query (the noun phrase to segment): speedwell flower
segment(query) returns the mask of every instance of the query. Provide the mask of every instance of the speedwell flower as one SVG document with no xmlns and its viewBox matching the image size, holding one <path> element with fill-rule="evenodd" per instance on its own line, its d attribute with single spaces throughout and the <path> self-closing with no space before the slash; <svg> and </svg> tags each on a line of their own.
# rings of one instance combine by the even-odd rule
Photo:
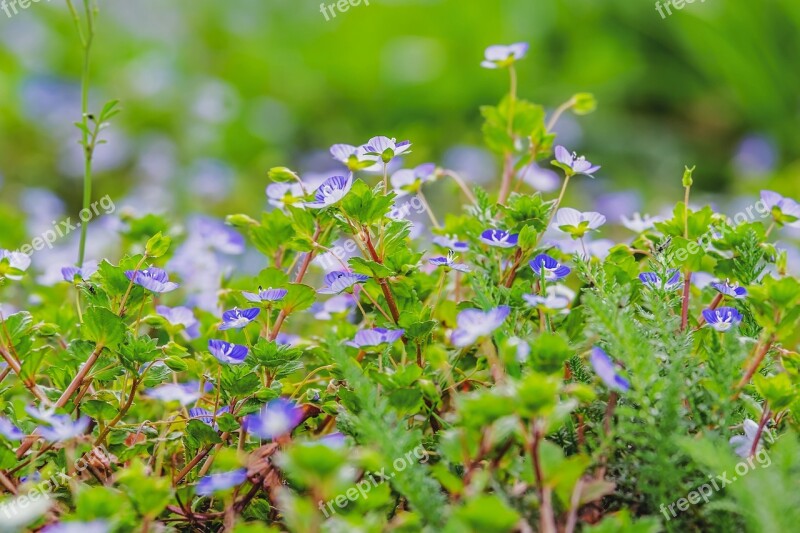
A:
<svg viewBox="0 0 800 533">
<path fill-rule="evenodd" d="M 389 344 L 393 343 L 402 337 L 404 333 L 403 329 L 392 330 L 384 328 L 374 328 L 365 330 L 358 331 L 352 341 L 347 342 L 348 345 L 358 348 L 375 347 L 385 344 Z"/>
<path fill-rule="evenodd" d="M 70 266 L 61 268 L 61 274 L 65 281 L 72 283 L 78 278 L 84 280 L 92 276 L 98 269 L 98 265 L 96 261 L 85 261 L 83 267 L 78 267 Z"/>
<path fill-rule="evenodd" d="M 191 418 L 200 420 L 202 422 L 216 429 L 216 424 L 214 423 L 214 419 L 230 411 L 230 406 L 223 406 L 213 414 L 206 409 L 197 407 L 195 408 L 189 409 L 188 413 Z"/>
<path fill-rule="evenodd" d="M 778 225 L 787 225 L 793 227 L 800 227 L 800 204 L 792 199 L 784 197 L 777 192 L 766 190 L 761 190 L 761 200 L 770 211 L 773 218 Z"/>
<path fill-rule="evenodd" d="M 90 421 L 89 417 L 83 416 L 73 421 L 69 415 L 51 415 L 48 420 L 51 426 L 39 426 L 38 430 L 44 439 L 51 442 L 62 442 L 84 434 L 89 427 Z"/>
<path fill-rule="evenodd" d="M 730 438 L 729 443 L 734 449 L 735 453 L 740 457 L 745 458 L 749 457 L 758 433 L 758 424 L 750 419 L 746 419 L 743 423 L 743 430 L 746 435 L 737 435 Z M 761 448 L 761 438 L 759 440 L 756 451 Z"/>
<path fill-rule="evenodd" d="M 195 382 L 189 382 L 181 384 L 168 383 L 146 391 L 145 395 L 151 398 L 167 402 L 176 401 L 183 405 L 188 405 L 198 400 L 203 395 L 199 387 L 199 383 Z"/>
<path fill-rule="evenodd" d="M 7 439 L 13 441 L 17 441 L 22 439 L 26 436 L 23 432 L 8 420 L 4 418 L 0 417 L 0 434 Z"/>
<path fill-rule="evenodd" d="M 566 171 L 570 176 L 579 174 L 583 174 L 590 177 L 602 167 L 593 165 L 583 156 L 579 156 L 574 152 L 569 152 L 564 146 L 557 146 L 555 149 L 555 155 L 560 167 Z"/>
<path fill-rule="evenodd" d="M 716 309 L 707 309 L 702 311 L 702 315 L 706 321 L 708 325 L 718 331 L 723 332 L 727 331 L 742 321 L 742 316 L 737 309 L 730 307 L 720 307 Z"/>
<path fill-rule="evenodd" d="M 318 290 L 318 293 L 325 294 L 339 294 L 345 291 L 351 292 L 354 285 L 367 281 L 370 276 L 350 272 L 340 271 L 332 271 L 324 277 L 325 287 Z"/>
<path fill-rule="evenodd" d="M 0 249 L 0 262 L 1 264 L 4 260 L 8 262 L 8 266 L 16 270 L 23 272 L 27 270 L 31 263 L 30 257 L 24 253 Z M 23 279 L 21 275 L 13 273 L 9 274 L 5 274 L 5 277 L 12 280 L 18 280 Z M 0 271 L 0 275 L 2 275 L 2 271 Z"/>
<path fill-rule="evenodd" d="M 638 275 L 641 282 L 645 285 L 652 288 L 663 288 L 667 290 L 672 290 L 678 288 L 681 283 L 681 275 L 679 269 L 670 269 L 668 272 L 669 278 L 663 282 L 659 275 L 653 272 L 644 272 Z"/>
<path fill-rule="evenodd" d="M 40 531 L 43 533 L 108 533 L 111 529 L 108 523 L 102 520 L 94 520 L 90 522 L 62 522 L 49 525 Z"/>
<path fill-rule="evenodd" d="M 223 491 L 240 485 L 247 480 L 247 471 L 244 467 L 233 471 L 209 475 L 202 478 L 197 484 L 196 493 L 201 496 L 210 496 L 217 492 Z"/>
<path fill-rule="evenodd" d="M 528 305 L 535 307 L 541 307 L 552 310 L 560 310 L 565 309 L 575 300 L 575 292 L 564 285 L 551 285 L 546 288 L 546 296 L 531 294 L 523 294 L 522 296 Z"/>
<path fill-rule="evenodd" d="M 392 187 L 398 192 L 398 196 L 403 196 L 410 193 L 414 193 L 418 192 L 422 185 L 435 177 L 436 165 L 432 163 L 427 163 L 418 166 L 413 169 L 403 169 L 398 171 L 393 174 L 390 180 Z"/>
<path fill-rule="evenodd" d="M 509 306 L 500 306 L 485 312 L 474 308 L 466 309 L 460 312 L 457 317 L 457 329 L 454 330 L 451 336 L 451 342 L 458 347 L 463 347 L 471 345 L 481 338 L 489 335 L 501 326 L 510 312 Z"/>
<path fill-rule="evenodd" d="M 606 221 L 606 217 L 599 213 L 595 212 L 583 212 L 567 207 L 558 210 L 555 216 L 555 225 L 561 231 L 570 235 L 575 239 L 582 238 L 585 234 L 602 226 Z"/>
<path fill-rule="evenodd" d="M 453 236 L 435 236 L 432 240 L 433 243 L 444 248 L 452 250 L 456 252 L 466 252 L 469 250 L 469 246 L 467 242 L 463 241 L 459 241 L 457 237 Z"/>
<path fill-rule="evenodd" d="M 224 312 L 222 316 L 223 323 L 219 326 L 219 330 L 242 329 L 252 322 L 260 313 L 260 308 L 253 308 L 240 310 L 236 308 L 232 310 Z"/>
<path fill-rule="evenodd" d="M 528 43 L 521 42 L 510 45 L 493 45 L 488 47 L 485 51 L 485 59 L 481 64 L 484 68 L 493 69 L 504 68 L 525 57 L 529 47 Z"/>
<path fill-rule="evenodd" d="M 212 355 L 222 363 L 238 365 L 244 362 L 250 350 L 246 346 L 233 344 L 219 339 L 211 339 L 208 343 L 208 348 Z"/>
<path fill-rule="evenodd" d="M 345 293 L 333 297 L 323 302 L 316 302 L 312 308 L 316 320 L 331 320 L 335 314 L 346 312 L 356 307 L 356 301 L 352 294 Z"/>
<path fill-rule="evenodd" d="M 620 218 L 622 225 L 628 229 L 637 233 L 643 233 L 643 232 L 653 228 L 656 222 L 660 221 L 660 219 L 646 214 L 642 216 L 638 211 L 629 218 L 623 214 Z"/>
<path fill-rule="evenodd" d="M 303 187 L 300 183 L 294 182 L 277 182 L 271 184 L 266 187 L 266 193 L 269 204 L 281 209 L 287 205 L 301 204 L 305 192 Z"/>
<path fill-rule="evenodd" d="M 563 265 L 547 254 L 540 254 L 528 263 L 538 278 L 543 276 L 546 281 L 554 281 L 565 278 L 572 270 L 568 267 Z"/>
<path fill-rule="evenodd" d="M 154 267 L 139 271 L 125 271 L 126 277 L 134 283 L 143 287 L 146 289 L 156 293 L 163 293 L 173 291 L 179 287 L 178 283 L 170 282 L 167 272 L 159 268 Z"/>
<path fill-rule="evenodd" d="M 503 248 L 511 248 L 517 246 L 519 234 L 511 234 L 503 230 L 491 229 L 486 229 L 481 235 L 480 240 L 488 245 Z"/>
<path fill-rule="evenodd" d="M 247 300 L 254 303 L 267 302 L 273 302 L 282 300 L 288 293 L 288 290 L 284 289 L 274 289 L 271 287 L 265 290 L 259 287 L 259 293 L 242 292 L 242 296 Z"/>
<path fill-rule="evenodd" d="M 455 263 L 456 256 L 451 250 L 446 257 L 437 257 L 429 259 L 429 263 L 438 267 L 444 267 L 466 273 L 470 271 L 470 267 L 462 263 Z"/>
<path fill-rule="evenodd" d="M 362 170 L 372 171 L 380 169 L 380 165 L 376 163 L 372 157 L 367 157 L 367 149 L 363 146 L 359 147 L 347 144 L 336 144 L 330 147 L 330 152 L 334 159 L 346 165 L 351 172 Z"/>
<path fill-rule="evenodd" d="M 294 430 L 300 423 L 302 419 L 302 409 L 293 402 L 284 398 L 279 398 L 270 402 L 257 414 L 249 415 L 245 420 L 245 426 L 247 431 L 263 439 L 274 439 L 287 434 Z"/>
<path fill-rule="evenodd" d="M 730 296 L 737 299 L 744 299 L 747 295 L 747 290 L 743 287 L 739 286 L 736 282 L 731 283 L 729 279 L 724 282 L 717 282 L 711 283 L 711 286 L 723 295 Z"/>
<path fill-rule="evenodd" d="M 306 208 L 321 209 L 335 204 L 342 200 L 352 187 L 353 181 L 353 175 L 347 177 L 341 176 L 334 176 L 329 178 L 318 187 L 314 194 L 314 201 L 305 203 Z"/>
<path fill-rule="evenodd" d="M 411 146 L 410 140 L 397 142 L 395 138 L 390 138 L 383 136 L 376 136 L 369 140 L 362 148 L 365 153 L 364 158 L 370 160 L 376 161 L 381 161 L 386 165 L 396 157 L 409 153 Z"/>
<path fill-rule="evenodd" d="M 598 347 L 593 347 L 590 358 L 590 362 L 595 372 L 609 388 L 622 392 L 628 391 L 630 387 L 629 381 L 621 376 L 616 372 L 615 365 L 604 351 Z"/>
<path fill-rule="evenodd" d="M 182 326 L 187 337 L 191 340 L 199 337 L 199 322 L 195 317 L 192 310 L 188 307 L 180 306 L 172 308 L 165 306 L 156 306 L 156 312 L 165 319 L 173 326 Z"/>
</svg>

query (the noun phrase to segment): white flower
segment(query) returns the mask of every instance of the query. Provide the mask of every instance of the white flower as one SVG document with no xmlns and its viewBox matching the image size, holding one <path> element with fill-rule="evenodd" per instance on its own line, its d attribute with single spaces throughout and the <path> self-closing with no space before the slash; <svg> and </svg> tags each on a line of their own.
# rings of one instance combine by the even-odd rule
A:
<svg viewBox="0 0 800 533">
<path fill-rule="evenodd" d="M 746 419 L 743 424 L 743 429 L 746 435 L 737 435 L 730 438 L 729 443 L 733 447 L 736 454 L 740 457 L 745 458 L 749 457 L 758 431 L 758 424 L 752 420 Z M 756 453 L 761 446 L 759 441 Z"/>
<path fill-rule="evenodd" d="M 622 225 L 628 229 L 637 233 L 641 233 L 645 231 L 653 228 L 655 223 L 661 220 L 657 217 L 651 217 L 647 214 L 643 216 L 637 212 L 630 218 L 624 215 L 621 216 Z"/>
<path fill-rule="evenodd" d="M 587 232 L 600 228 L 606 221 L 606 217 L 599 213 L 595 212 L 583 212 L 570 208 L 560 208 L 556 214 L 555 219 L 555 226 L 561 231 L 569 234 L 574 238 L 582 238 Z"/>
</svg>

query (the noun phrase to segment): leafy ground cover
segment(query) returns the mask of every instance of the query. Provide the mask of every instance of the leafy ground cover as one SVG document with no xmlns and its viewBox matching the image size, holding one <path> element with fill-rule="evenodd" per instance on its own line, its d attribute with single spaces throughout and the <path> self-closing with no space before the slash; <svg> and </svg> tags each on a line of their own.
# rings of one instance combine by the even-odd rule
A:
<svg viewBox="0 0 800 533">
<path fill-rule="evenodd" d="M 469 188 L 456 173 L 432 163 L 390 172 L 414 151 L 414 143 L 378 136 L 361 145 L 338 144 L 330 149 L 344 170 L 316 185 L 283 166 L 269 171 L 268 211 L 181 223 L 161 216 L 121 214 L 116 231 L 121 259 L 83 260 L 93 230 L 84 224 L 77 267 L 64 266 L 63 282 L 51 286 L 36 282 L 27 254 L 3 250 L 0 262 L 1 296 L 15 307 L 0 317 L 0 407 L 1 530 L 90 531 L 687 531 L 788 531 L 798 522 L 796 404 L 800 282 L 787 274 L 786 253 L 774 240 L 784 226 L 798 224 L 800 205 L 768 190 L 739 213 L 723 213 L 691 203 L 692 186 L 704 173 L 691 167 L 676 175 L 686 192 L 669 218 L 632 215 L 623 221 L 628 235 L 616 242 L 597 238 L 612 226 L 602 215 L 563 205 L 565 190 L 601 176 L 602 153 L 584 157 L 560 145 L 552 130 L 563 113 L 588 114 L 596 105 L 590 94 L 576 94 L 548 118 L 542 107 L 518 97 L 515 63 L 525 58 L 526 44 L 487 48 L 483 67 L 510 79 L 510 92 L 496 105 L 483 107 L 485 143 L 505 164 L 495 189 Z M 555 198 L 520 192 L 523 175 L 536 163 L 550 163 L 564 176 Z M 80 121 L 90 186 L 92 152 L 118 108 L 114 102 Z M 424 191 L 434 181 L 449 181 L 465 207 L 440 219 Z M 216 270 L 217 257 L 243 254 L 248 268 Z M 409 220 L 413 212 L 427 216 L 430 236 Z"/>
</svg>

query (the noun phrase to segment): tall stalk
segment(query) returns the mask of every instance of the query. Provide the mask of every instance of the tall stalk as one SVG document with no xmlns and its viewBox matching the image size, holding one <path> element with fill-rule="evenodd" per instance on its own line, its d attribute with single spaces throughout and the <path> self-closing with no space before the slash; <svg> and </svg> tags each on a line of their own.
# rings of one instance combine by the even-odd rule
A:
<svg viewBox="0 0 800 533">
<path fill-rule="evenodd" d="M 90 75 L 90 66 L 91 50 L 94 37 L 94 18 L 98 10 L 91 0 L 83 0 L 84 14 L 86 19 L 85 32 L 79 15 L 73 4 L 72 0 L 66 0 L 68 6 L 80 38 L 83 52 L 83 64 L 81 80 L 81 117 L 80 128 L 82 137 L 81 142 L 84 152 L 83 202 L 82 207 L 84 211 L 89 210 L 92 196 L 92 164 L 94 149 L 94 142 L 90 142 L 92 137 L 89 125 L 90 117 L 88 106 Z M 83 267 L 88 226 L 88 221 L 82 221 L 80 242 L 79 249 L 78 266 Z"/>
</svg>

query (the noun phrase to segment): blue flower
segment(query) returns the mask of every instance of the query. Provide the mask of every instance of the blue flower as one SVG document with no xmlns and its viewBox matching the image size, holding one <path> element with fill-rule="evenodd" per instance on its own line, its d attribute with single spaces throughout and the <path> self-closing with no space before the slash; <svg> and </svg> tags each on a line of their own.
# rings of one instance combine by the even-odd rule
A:
<svg viewBox="0 0 800 533">
<path fill-rule="evenodd" d="M 555 281 L 565 278 L 572 270 L 568 267 L 563 265 L 547 254 L 540 254 L 528 263 L 538 278 L 543 276 L 546 281 Z"/>
<path fill-rule="evenodd" d="M 62 268 L 61 270 L 62 276 L 66 282 L 74 283 L 76 277 L 83 280 L 87 279 L 93 275 L 98 269 L 97 261 L 86 261 L 82 268 L 71 266 Z"/>
<path fill-rule="evenodd" d="M 483 232 L 480 237 L 481 241 L 488 245 L 503 248 L 511 248 L 517 246 L 518 240 L 518 234 L 511 234 L 503 230 L 489 229 Z"/>
<path fill-rule="evenodd" d="M 484 68 L 491 69 L 505 68 L 511 65 L 515 62 L 525 57 L 529 48 L 528 43 L 522 42 L 509 45 L 493 45 L 486 48 L 485 53 L 485 59 L 481 64 Z"/>
<path fill-rule="evenodd" d="M 473 344 L 479 339 L 489 335 L 501 326 L 510 312 L 509 306 L 500 306 L 485 312 L 474 308 L 466 309 L 460 312 L 457 317 L 457 329 L 454 330 L 451 336 L 451 342 L 458 347 L 465 347 Z"/>
<path fill-rule="evenodd" d="M 718 282 L 711 283 L 711 286 L 719 292 L 724 295 L 730 296 L 737 299 L 742 299 L 746 297 L 748 293 L 744 287 L 740 287 L 737 283 L 731 283 L 728 279 L 724 283 Z"/>
<path fill-rule="evenodd" d="M 317 442 L 332 449 L 338 449 L 342 448 L 345 444 L 345 435 L 339 432 L 335 432 L 324 436 L 320 438 Z"/>
<path fill-rule="evenodd" d="M 216 430 L 216 423 L 213 423 L 215 419 L 220 417 L 222 414 L 229 413 L 230 409 L 229 406 L 224 406 L 213 414 L 206 409 L 197 407 L 188 410 L 190 418 L 197 419 L 206 424 L 215 428 Z"/>
<path fill-rule="evenodd" d="M 259 291 L 257 294 L 243 291 L 242 296 L 247 300 L 254 303 L 267 302 L 273 302 L 282 300 L 287 294 L 289 290 L 283 289 L 274 289 L 271 287 L 265 290 L 259 287 Z"/>
<path fill-rule="evenodd" d="M 332 271 L 324 277 L 325 287 L 317 291 L 322 294 L 339 294 L 345 291 L 352 292 L 350 289 L 355 285 L 367 281 L 370 277 L 365 275 L 342 271 Z"/>
<path fill-rule="evenodd" d="M 615 366 L 606 353 L 600 347 L 593 347 L 590 359 L 591 364 L 595 372 L 610 389 L 622 392 L 628 392 L 631 383 L 616 372 Z"/>
<path fill-rule="evenodd" d="M 187 307 L 180 306 L 172 308 L 160 305 L 156 307 L 156 312 L 165 319 L 173 326 L 182 326 L 186 335 L 190 341 L 199 337 L 199 322 L 195 317 L 192 310 Z"/>
<path fill-rule="evenodd" d="M 384 328 L 374 328 L 357 332 L 353 341 L 350 341 L 346 344 L 357 348 L 376 347 L 385 344 L 389 344 L 393 343 L 402 337 L 404 333 L 403 329 L 392 330 Z"/>
<path fill-rule="evenodd" d="M 202 216 L 192 218 L 191 227 L 193 234 L 189 239 L 199 239 L 204 246 L 216 250 L 221 253 L 229 255 L 238 255 L 244 253 L 245 249 L 245 242 L 244 238 L 238 231 L 219 220 L 213 218 Z"/>
<path fill-rule="evenodd" d="M 215 339 L 211 339 L 208 343 L 209 350 L 214 357 L 223 363 L 237 365 L 243 363 L 249 353 L 249 349 L 246 346 L 233 344 L 222 340 Z"/>
<path fill-rule="evenodd" d="M 260 313 L 260 308 L 253 308 L 241 310 L 235 308 L 232 310 L 224 312 L 222 316 L 223 322 L 219 327 L 219 330 L 238 329 L 242 329 L 252 322 Z"/>
<path fill-rule="evenodd" d="M 800 204 L 792 199 L 784 197 L 775 191 L 763 190 L 761 193 L 761 200 L 770 211 L 775 221 L 780 225 L 785 225 L 793 227 L 800 227 Z"/>
<path fill-rule="evenodd" d="M 145 396 L 167 402 L 176 401 L 183 405 L 187 405 L 195 402 L 203 395 L 199 388 L 199 383 L 195 382 L 190 382 L 181 384 L 173 384 L 171 383 L 162 385 L 156 388 L 147 390 Z"/>
<path fill-rule="evenodd" d="M 126 277 L 134 283 L 143 287 L 146 289 L 156 293 L 163 293 L 173 291 L 179 287 L 178 283 L 170 282 L 167 272 L 159 268 L 154 267 L 139 271 L 125 271 Z"/>
<path fill-rule="evenodd" d="M 718 331 L 723 332 L 727 331 L 736 325 L 742 322 L 743 317 L 738 310 L 732 307 L 722 307 L 715 309 L 707 309 L 702 311 L 702 315 L 706 321 L 708 325 Z"/>
<path fill-rule="evenodd" d="M 38 430 L 44 439 L 51 442 L 60 442 L 84 435 L 90 424 L 90 419 L 85 416 L 73 421 L 69 415 L 50 415 L 49 420 L 50 426 L 39 426 Z"/>
<path fill-rule="evenodd" d="M 369 171 L 376 171 L 380 169 L 380 165 L 374 161 L 375 157 L 367 157 L 367 150 L 364 146 L 358 147 L 347 144 L 336 144 L 330 147 L 330 152 L 334 159 L 346 165 L 350 171 L 366 170 Z"/>
<path fill-rule="evenodd" d="M 670 276 L 664 283 L 659 275 L 653 272 L 644 272 L 638 275 L 641 282 L 645 285 L 652 288 L 663 288 L 667 290 L 673 290 L 681 286 L 681 275 L 679 269 L 671 269 L 666 273 Z"/>
<path fill-rule="evenodd" d="M 444 248 L 452 250 L 456 252 L 465 252 L 469 251 L 469 246 L 467 242 L 457 240 L 457 237 L 453 236 L 435 236 L 432 240 L 433 243 Z"/>
<path fill-rule="evenodd" d="M 324 302 L 316 302 L 312 308 L 316 320 L 331 320 L 335 314 L 346 312 L 357 306 L 356 301 L 353 295 L 345 293 L 333 297 Z"/>
<path fill-rule="evenodd" d="M 536 307 L 542 307 L 551 310 L 562 310 L 567 308 L 575 299 L 575 292 L 564 285 L 555 284 L 547 287 L 544 296 L 533 294 L 523 294 L 522 297 L 529 306 Z"/>
<path fill-rule="evenodd" d="M 411 145 L 410 141 L 405 141 L 397 142 L 395 138 L 390 138 L 383 136 L 376 136 L 369 140 L 362 148 L 365 153 L 364 158 L 376 162 L 381 161 L 386 164 L 396 157 L 410 152 Z"/>
<path fill-rule="evenodd" d="M 209 475 L 202 478 L 197 484 L 196 493 L 201 496 L 210 496 L 217 492 L 223 491 L 240 485 L 247 480 L 247 470 L 243 468 L 232 471 Z"/>
<path fill-rule="evenodd" d="M 340 176 L 334 176 L 329 178 L 321 184 L 314 194 L 314 201 L 305 203 L 306 207 L 314 209 L 321 209 L 335 204 L 342 200 L 352 187 L 353 181 L 353 175 L 346 177 Z"/>
<path fill-rule="evenodd" d="M 594 166 L 582 156 L 578 156 L 575 152 L 569 152 L 564 146 L 556 146 L 555 151 L 556 160 L 570 176 L 578 174 L 583 174 L 592 177 L 595 172 L 601 168 L 600 166 Z"/>
<path fill-rule="evenodd" d="M 247 431 L 263 439 L 274 439 L 288 434 L 296 428 L 302 420 L 303 413 L 301 408 L 297 406 L 294 402 L 282 398 L 278 398 L 265 405 L 261 412 L 257 414 L 247 416 L 245 420 L 245 427 Z"/>
<path fill-rule="evenodd" d="M 24 438 L 25 434 L 18 428 L 8 420 L 4 418 L 0 417 L 0 435 L 4 436 L 7 439 L 13 441 L 18 441 Z"/>
<path fill-rule="evenodd" d="M 110 528 L 106 521 L 99 520 L 95 520 L 90 522 L 62 522 L 50 525 L 41 530 L 44 533 L 108 533 Z"/>
<path fill-rule="evenodd" d="M 471 268 L 467 265 L 458 263 L 455 263 L 455 255 L 451 250 L 446 257 L 437 257 L 429 259 L 429 263 L 438 267 L 444 267 L 455 270 L 463 272 L 469 272 Z"/>
</svg>

